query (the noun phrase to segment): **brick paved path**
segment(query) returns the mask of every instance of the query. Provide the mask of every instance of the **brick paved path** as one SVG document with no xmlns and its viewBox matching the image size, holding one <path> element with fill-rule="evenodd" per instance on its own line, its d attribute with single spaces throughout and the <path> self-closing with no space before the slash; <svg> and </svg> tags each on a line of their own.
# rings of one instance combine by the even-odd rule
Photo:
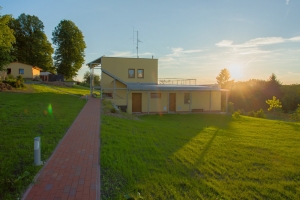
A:
<svg viewBox="0 0 300 200">
<path fill-rule="evenodd" d="M 38 176 L 35 184 L 27 190 L 22 199 L 30 200 L 55 199 L 60 199 L 64 200 L 71 199 L 100 199 L 100 178 L 99 151 L 100 111 L 100 99 L 90 97 L 86 104 L 73 123 L 51 157 L 45 165 Z"/>
</svg>

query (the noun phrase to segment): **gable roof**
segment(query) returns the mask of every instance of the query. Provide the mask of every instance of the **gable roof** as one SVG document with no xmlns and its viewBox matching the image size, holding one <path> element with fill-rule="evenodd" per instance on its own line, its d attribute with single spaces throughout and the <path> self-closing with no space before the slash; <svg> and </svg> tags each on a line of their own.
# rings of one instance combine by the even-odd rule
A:
<svg viewBox="0 0 300 200">
<path fill-rule="evenodd" d="M 44 71 L 42 69 L 36 66 L 31 65 L 19 62 L 12 62 L 7 65 L 5 66 L 8 67 L 8 65 L 15 63 L 29 66 L 40 71 Z"/>
</svg>

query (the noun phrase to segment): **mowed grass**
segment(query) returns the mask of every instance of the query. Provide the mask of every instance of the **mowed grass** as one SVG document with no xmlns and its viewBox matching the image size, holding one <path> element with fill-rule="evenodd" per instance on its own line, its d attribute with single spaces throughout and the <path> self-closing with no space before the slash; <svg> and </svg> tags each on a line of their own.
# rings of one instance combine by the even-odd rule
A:
<svg viewBox="0 0 300 200">
<path fill-rule="evenodd" d="M 27 186 L 31 183 L 34 177 L 41 167 L 33 166 L 34 144 L 34 137 L 41 136 L 42 161 L 46 161 L 53 151 L 85 104 L 86 100 L 72 95 L 66 94 L 42 85 L 29 85 L 34 89 L 34 93 L 10 93 L 0 92 L 0 181 L 0 199 L 17 199 Z"/>
<path fill-rule="evenodd" d="M 138 197 L 138 191 L 144 199 L 251 199 L 300 199 L 300 124 L 247 117 L 242 117 L 235 119 L 227 115 L 201 114 L 191 114 L 183 115 L 176 114 L 172 115 L 157 115 L 141 116 L 139 120 L 131 120 L 109 116 L 102 116 L 101 135 L 101 199 L 125 199 L 123 195 Z"/>
</svg>

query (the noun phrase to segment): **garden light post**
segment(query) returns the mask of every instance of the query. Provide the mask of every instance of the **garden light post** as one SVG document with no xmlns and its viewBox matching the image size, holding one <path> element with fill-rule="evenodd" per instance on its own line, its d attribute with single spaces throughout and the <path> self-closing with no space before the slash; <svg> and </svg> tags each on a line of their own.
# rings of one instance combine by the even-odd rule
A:
<svg viewBox="0 0 300 200">
<path fill-rule="evenodd" d="M 35 137 L 34 140 L 34 164 L 37 166 L 44 164 L 43 163 L 41 160 L 41 152 L 40 137 Z"/>
</svg>

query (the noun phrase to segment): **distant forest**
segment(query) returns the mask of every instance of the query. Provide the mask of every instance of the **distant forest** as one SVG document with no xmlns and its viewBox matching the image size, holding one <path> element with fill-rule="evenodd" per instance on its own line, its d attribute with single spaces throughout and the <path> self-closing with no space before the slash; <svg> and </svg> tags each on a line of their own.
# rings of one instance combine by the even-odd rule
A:
<svg viewBox="0 0 300 200">
<path fill-rule="evenodd" d="M 270 106 L 266 102 L 266 100 L 270 99 L 274 96 L 279 99 L 282 104 L 282 112 L 286 113 L 290 113 L 295 111 L 300 103 L 300 84 L 284 85 L 280 82 L 273 73 L 268 80 L 262 80 L 252 79 L 248 81 L 242 82 L 227 81 L 223 88 L 230 89 L 228 101 L 233 103 L 235 110 L 239 109 L 248 112 L 253 110 L 255 111 L 261 109 L 266 110 Z M 223 97 L 224 100 L 224 94 Z"/>
</svg>

